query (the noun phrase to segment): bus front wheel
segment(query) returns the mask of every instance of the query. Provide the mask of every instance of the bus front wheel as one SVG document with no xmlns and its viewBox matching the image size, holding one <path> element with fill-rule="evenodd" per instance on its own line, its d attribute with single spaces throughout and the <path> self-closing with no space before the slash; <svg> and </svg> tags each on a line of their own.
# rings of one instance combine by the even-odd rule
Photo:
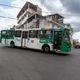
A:
<svg viewBox="0 0 80 80">
<path fill-rule="evenodd" d="M 15 45 L 13 41 L 10 42 L 10 47 L 14 47 Z"/>
<path fill-rule="evenodd" d="M 42 50 L 44 50 L 42 51 L 46 53 L 50 52 L 50 47 L 47 45 L 43 45 Z"/>
</svg>

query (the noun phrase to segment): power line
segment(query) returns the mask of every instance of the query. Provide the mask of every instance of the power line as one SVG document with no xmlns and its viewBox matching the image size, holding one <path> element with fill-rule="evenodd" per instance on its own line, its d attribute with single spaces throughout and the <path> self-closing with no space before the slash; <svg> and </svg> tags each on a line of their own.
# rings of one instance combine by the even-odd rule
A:
<svg viewBox="0 0 80 80">
<path fill-rule="evenodd" d="M 11 8 L 23 9 L 21 7 L 13 6 L 8 5 L 4 4 L 0 4 L 2 6 L 13 7 Z M 62 14 L 60 15 L 72 16 L 80 16 L 80 14 Z M 42 13 L 48 13 L 51 14 L 49 13 L 53 14 L 52 13 L 56 14 L 54 12 L 50 11 L 43 11 L 42 9 Z M 56 13 L 57 13 L 57 12 L 56 11 Z"/>
<path fill-rule="evenodd" d="M 16 20 L 18 19 L 15 18 L 3 16 L 0 16 L 2 18 L 6 18 Z"/>
<path fill-rule="evenodd" d="M 3 4 L 0 4 L 2 6 L 6 6 L 15 8 L 22 9 L 20 7 L 12 6 L 7 5 Z M 4 16 L 0 16 L 2 18 L 6 18 L 10 19 L 17 20 L 16 18 L 8 17 Z M 46 11 L 41 11 L 44 13 L 52 13 L 54 12 Z M 73 24 L 72 22 L 71 24 Z M 64 15 L 64 14 L 63 13 L 63 15 Z M 65 13 L 65 15 L 66 15 L 66 14 Z M 67 13 L 67 15 L 68 15 L 68 14 Z M 69 15 L 70 17 L 70 14 Z"/>
<path fill-rule="evenodd" d="M 21 8 L 16 6 L 12 6 L 4 4 L 0 4 L 1 6 L 5 6 L 15 8 L 21 9 Z"/>
<path fill-rule="evenodd" d="M 15 18 L 3 16 L 0 16 L 1 18 L 5 18 L 14 20 L 18 20 Z M 80 23 L 79 23 L 67 22 L 67 23 L 72 24 L 74 24 L 77 25 L 75 24 L 80 25 Z"/>
</svg>

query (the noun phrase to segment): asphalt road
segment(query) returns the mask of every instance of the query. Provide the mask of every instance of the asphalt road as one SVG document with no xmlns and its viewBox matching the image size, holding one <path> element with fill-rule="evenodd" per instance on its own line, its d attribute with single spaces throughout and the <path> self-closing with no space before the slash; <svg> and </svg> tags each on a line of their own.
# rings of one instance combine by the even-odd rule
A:
<svg viewBox="0 0 80 80">
<path fill-rule="evenodd" d="M 1 46 L 3 47 L 0 47 L 0 80 L 80 80 L 80 50 L 72 50 L 72 52 L 68 54 L 71 54 L 69 55 L 64 55 L 48 54 L 43 54 L 43 53 L 39 51 L 29 50 L 17 48 L 13 48 L 5 47 Z"/>
</svg>

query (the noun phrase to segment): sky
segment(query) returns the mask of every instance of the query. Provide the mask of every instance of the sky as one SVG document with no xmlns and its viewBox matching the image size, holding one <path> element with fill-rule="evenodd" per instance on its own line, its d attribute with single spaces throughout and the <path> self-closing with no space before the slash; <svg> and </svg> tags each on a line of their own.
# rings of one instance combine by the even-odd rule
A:
<svg viewBox="0 0 80 80">
<path fill-rule="evenodd" d="M 16 19 L 12 19 L 4 18 L 0 17 L 0 30 L 4 29 L 8 29 L 12 27 L 13 25 L 17 25 L 17 22 L 16 17 L 20 10 L 21 7 L 22 9 L 22 7 L 25 3 L 27 1 L 31 2 L 36 5 L 38 5 L 41 9 L 42 7 L 43 15 L 45 15 L 58 13 L 61 14 L 63 17 L 64 15 L 64 23 L 70 23 L 72 27 L 73 28 L 75 33 L 74 32 L 73 38 L 75 39 L 79 39 L 80 41 L 80 0 L 0 0 L 0 16 L 11 17 L 11 18 L 15 18 Z M 3 6 L 1 4 L 12 6 L 13 6 L 20 7 L 18 8 Z"/>
</svg>

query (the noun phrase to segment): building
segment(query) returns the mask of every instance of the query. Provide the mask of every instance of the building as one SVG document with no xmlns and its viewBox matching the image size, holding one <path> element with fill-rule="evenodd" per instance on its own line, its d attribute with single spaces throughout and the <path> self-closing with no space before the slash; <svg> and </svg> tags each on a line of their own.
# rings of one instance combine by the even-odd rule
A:
<svg viewBox="0 0 80 80">
<path fill-rule="evenodd" d="M 57 22 L 56 23 L 63 25 L 63 23 L 64 17 L 59 14 L 56 13 L 56 14 L 47 15 L 46 18 L 47 21 L 52 21 L 53 23 Z"/>
<path fill-rule="evenodd" d="M 29 2 L 26 2 L 22 9 L 20 11 L 17 16 L 17 20 L 18 26 L 15 27 L 19 29 L 21 28 L 24 29 L 33 28 L 31 27 L 35 27 L 37 26 L 35 25 L 40 25 L 36 27 L 43 26 L 44 24 L 44 26 L 48 26 L 49 28 L 49 24 L 51 26 L 52 25 L 56 25 L 57 27 L 63 24 L 63 21 L 64 17 L 59 14 L 53 14 L 45 16 L 42 16 L 42 9 L 37 6 L 39 5 L 35 5 Z M 41 20 L 42 20 L 42 21 L 41 22 Z"/>
<path fill-rule="evenodd" d="M 64 24 L 64 17 L 59 14 L 58 13 L 45 16 L 42 16 L 42 10 L 39 6 L 38 8 L 38 5 L 35 5 L 29 2 L 26 2 L 25 4 L 18 14 L 17 17 L 18 26 L 17 26 L 14 28 L 21 29 L 25 29 L 40 28 L 50 28 L 54 27 L 57 28 L 61 28 L 59 27 L 63 25 L 65 28 L 69 29 L 70 33 L 70 36 L 72 36 L 72 29 L 70 24 Z"/>
<path fill-rule="evenodd" d="M 24 28 L 27 29 L 38 28 L 42 28 L 49 29 L 53 27 L 56 27 L 57 29 L 61 27 L 57 27 L 62 25 L 62 24 L 57 22 L 57 21 L 52 20 L 52 16 L 43 16 L 36 13 L 37 14 L 35 14 L 28 18 L 26 23 L 27 23 L 26 27 Z"/>
<path fill-rule="evenodd" d="M 62 24 L 55 22 L 57 21 L 53 21 L 48 18 L 48 20 L 46 17 L 42 16 L 39 21 L 39 26 L 40 28 L 51 29 L 49 28 L 53 29 L 51 28 L 59 29 L 61 27 L 57 27 L 61 25 Z"/>
<path fill-rule="evenodd" d="M 42 15 L 42 9 L 38 7 L 38 5 L 35 5 L 29 2 L 26 2 L 22 9 L 20 10 L 20 12 L 18 13 L 18 15 L 17 15 L 17 22 L 18 22 L 18 26 L 16 28 L 25 28 L 25 26 L 27 25 L 25 22 L 27 22 L 27 19 L 33 15 L 36 14 L 36 13 L 40 15 Z M 25 24 L 24 24 L 25 23 Z"/>
<path fill-rule="evenodd" d="M 28 29 L 37 28 L 41 27 L 39 26 L 40 24 L 40 20 L 42 16 L 36 13 L 36 14 L 33 15 L 27 19 L 27 21 L 23 24 L 26 24 L 25 29 Z"/>
<path fill-rule="evenodd" d="M 73 30 L 70 24 L 64 24 L 64 27 L 69 30 L 71 35 L 73 35 Z"/>
</svg>

